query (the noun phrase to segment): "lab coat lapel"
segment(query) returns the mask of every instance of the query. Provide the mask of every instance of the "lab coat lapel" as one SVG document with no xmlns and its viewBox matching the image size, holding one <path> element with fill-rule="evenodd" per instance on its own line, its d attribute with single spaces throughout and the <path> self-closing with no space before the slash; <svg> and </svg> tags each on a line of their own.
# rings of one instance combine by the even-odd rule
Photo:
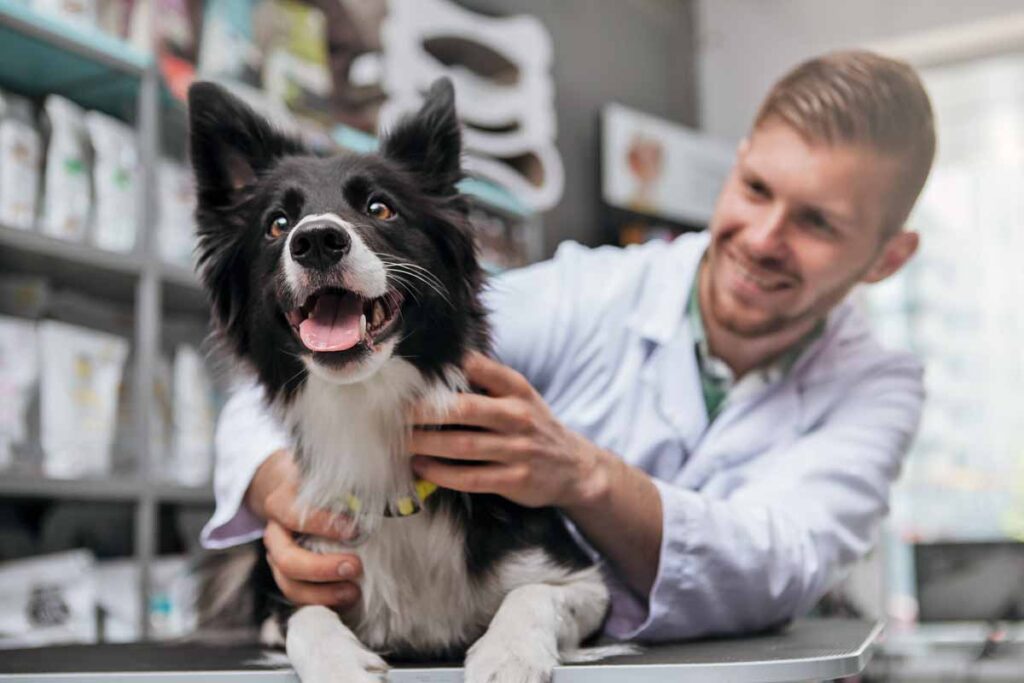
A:
<svg viewBox="0 0 1024 683">
<path fill-rule="evenodd" d="M 797 385 L 791 376 L 751 394 L 734 404 L 727 404 L 716 420 L 711 424 L 691 459 L 680 483 L 694 489 L 700 489 L 713 474 L 720 470 L 731 468 L 764 452 L 794 439 L 799 431 L 801 400 Z"/>
</svg>

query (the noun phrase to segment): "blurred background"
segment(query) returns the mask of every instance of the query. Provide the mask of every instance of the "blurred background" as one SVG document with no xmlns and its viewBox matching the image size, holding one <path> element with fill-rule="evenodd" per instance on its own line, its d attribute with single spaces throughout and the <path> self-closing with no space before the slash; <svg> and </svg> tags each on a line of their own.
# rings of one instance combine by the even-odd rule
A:
<svg viewBox="0 0 1024 683">
<path fill-rule="evenodd" d="M 886 344 L 915 351 L 927 364 L 928 405 L 878 549 L 819 608 L 822 613 L 888 618 L 887 642 L 868 672 L 875 680 L 1022 680 L 1024 629 L 1024 426 L 1017 397 L 1024 380 L 1024 317 L 1017 300 L 1024 287 L 1024 5 L 1008 0 L 273 0 L 0 0 L 0 647 L 180 637 L 193 628 L 191 567 L 199 529 L 212 510 L 212 433 L 231 378 L 208 355 L 206 306 L 192 271 L 194 189 L 185 161 L 185 91 L 195 77 L 218 81 L 317 149 L 373 150 L 380 131 L 417 106 L 427 85 L 440 74 L 454 79 L 467 150 L 463 191 L 474 198 L 473 220 L 487 267 L 494 273 L 548 257 L 562 240 L 624 245 L 703 229 L 740 138 L 773 80 L 802 60 L 830 49 L 865 47 L 907 60 L 920 70 L 937 111 L 938 161 L 910 225 L 923 234 L 923 249 L 903 274 L 857 294 Z"/>
</svg>

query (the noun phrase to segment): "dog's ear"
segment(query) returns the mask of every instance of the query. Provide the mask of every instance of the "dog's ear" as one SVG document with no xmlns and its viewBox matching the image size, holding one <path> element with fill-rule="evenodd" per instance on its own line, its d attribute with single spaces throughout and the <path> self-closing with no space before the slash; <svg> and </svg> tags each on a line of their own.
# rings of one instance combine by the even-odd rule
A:
<svg viewBox="0 0 1024 683">
<path fill-rule="evenodd" d="M 455 107 L 455 96 L 451 81 L 447 78 L 440 78 L 433 83 L 420 110 L 414 115 L 404 118 L 386 136 L 382 143 L 381 152 L 383 156 L 400 164 L 417 175 L 427 190 L 439 194 L 453 194 L 457 192 L 455 185 L 462 178 L 461 163 L 461 135 Z"/>
<path fill-rule="evenodd" d="M 197 182 L 199 205 L 209 208 L 229 205 L 235 193 L 255 183 L 258 176 L 282 156 L 306 153 L 301 144 L 278 132 L 262 117 L 224 88 L 209 82 L 200 82 L 192 85 L 188 93 L 190 154 Z"/>
</svg>

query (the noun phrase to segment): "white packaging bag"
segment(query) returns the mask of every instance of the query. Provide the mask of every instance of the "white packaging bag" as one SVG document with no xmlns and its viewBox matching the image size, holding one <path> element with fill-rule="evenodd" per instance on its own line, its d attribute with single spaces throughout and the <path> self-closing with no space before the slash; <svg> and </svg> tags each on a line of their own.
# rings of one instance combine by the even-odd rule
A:
<svg viewBox="0 0 1024 683">
<path fill-rule="evenodd" d="M 44 473 L 49 477 L 72 478 L 109 474 L 111 467 L 111 446 L 115 435 L 118 393 L 128 349 L 127 340 L 116 336 L 54 321 L 42 321 L 39 326 L 41 358 L 47 359 L 41 364 L 40 383 L 40 426 Z"/>
<path fill-rule="evenodd" d="M 27 430 L 27 409 L 38 378 L 37 340 L 35 323 L 29 321 L 0 315 L 0 469 L 8 467 L 13 463 L 12 447 L 25 441 Z"/>
<path fill-rule="evenodd" d="M 34 228 L 37 209 L 37 200 L 42 158 L 42 143 L 41 136 L 35 125 L 31 103 L 27 99 L 6 93 L 0 92 L 0 225 L 26 230 Z"/>
<path fill-rule="evenodd" d="M 212 382 L 202 358 L 193 346 L 181 345 L 176 348 L 173 367 L 173 424 L 172 455 L 167 473 L 172 480 L 187 486 L 201 486 L 209 483 L 212 471 L 215 420 Z"/>
<path fill-rule="evenodd" d="M 95 559 L 88 550 L 76 550 L 8 562 L 0 564 L 0 648 L 28 647 L 64 643 L 96 643 L 96 606 Z"/>
<path fill-rule="evenodd" d="M 91 205 L 90 174 L 84 123 L 84 112 L 79 106 L 60 96 L 51 95 L 46 98 L 44 107 L 50 127 L 50 135 L 45 166 L 41 229 L 45 234 L 81 243 L 86 237 Z"/>
<path fill-rule="evenodd" d="M 92 230 L 92 241 L 97 247 L 118 252 L 130 252 L 134 247 L 136 239 L 138 187 L 138 157 L 135 131 L 127 125 L 113 118 L 95 111 L 85 113 L 85 123 L 94 151 L 93 175 L 95 191 L 95 199 Z"/>
<path fill-rule="evenodd" d="M 196 629 L 195 599 L 197 587 L 197 576 L 184 556 L 170 556 L 155 559 L 151 565 L 150 601 L 147 610 L 151 637 L 155 639 L 168 639 L 187 635 Z M 104 642 L 118 643 L 136 641 L 142 636 L 139 630 L 140 600 L 140 569 L 137 562 L 131 559 L 120 559 L 99 562 L 97 569 L 97 599 L 102 615 L 102 632 Z"/>
<path fill-rule="evenodd" d="M 195 188 L 192 174 L 184 165 L 169 159 L 162 159 L 158 169 L 158 195 L 159 207 L 158 238 L 161 258 L 164 262 L 188 268 L 193 268 L 193 252 L 196 239 L 194 217 L 196 202 Z"/>
</svg>

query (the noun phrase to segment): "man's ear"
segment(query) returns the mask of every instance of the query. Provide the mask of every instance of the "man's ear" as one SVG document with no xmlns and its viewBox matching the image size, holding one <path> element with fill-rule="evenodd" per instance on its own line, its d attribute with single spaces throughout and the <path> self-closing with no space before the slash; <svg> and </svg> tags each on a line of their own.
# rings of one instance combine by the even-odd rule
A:
<svg viewBox="0 0 1024 683">
<path fill-rule="evenodd" d="M 234 193 L 255 183 L 259 175 L 281 157 L 306 153 L 304 147 L 296 141 L 274 130 L 268 121 L 222 87 L 208 82 L 201 82 L 191 85 L 188 94 L 190 151 L 192 163 L 196 178 L 200 205 L 207 208 L 229 205 Z"/>
<path fill-rule="evenodd" d="M 381 154 L 416 174 L 428 191 L 438 194 L 455 194 L 455 185 L 462 178 L 461 163 L 461 135 L 455 107 L 454 90 L 450 79 L 440 78 L 433 83 L 419 112 L 403 119 L 386 136 L 381 145 Z"/>
<path fill-rule="evenodd" d="M 882 281 L 900 270 L 903 266 L 917 251 L 919 244 L 919 235 L 915 232 L 902 230 L 888 239 L 875 261 L 860 281 L 867 283 L 874 283 Z"/>
</svg>

